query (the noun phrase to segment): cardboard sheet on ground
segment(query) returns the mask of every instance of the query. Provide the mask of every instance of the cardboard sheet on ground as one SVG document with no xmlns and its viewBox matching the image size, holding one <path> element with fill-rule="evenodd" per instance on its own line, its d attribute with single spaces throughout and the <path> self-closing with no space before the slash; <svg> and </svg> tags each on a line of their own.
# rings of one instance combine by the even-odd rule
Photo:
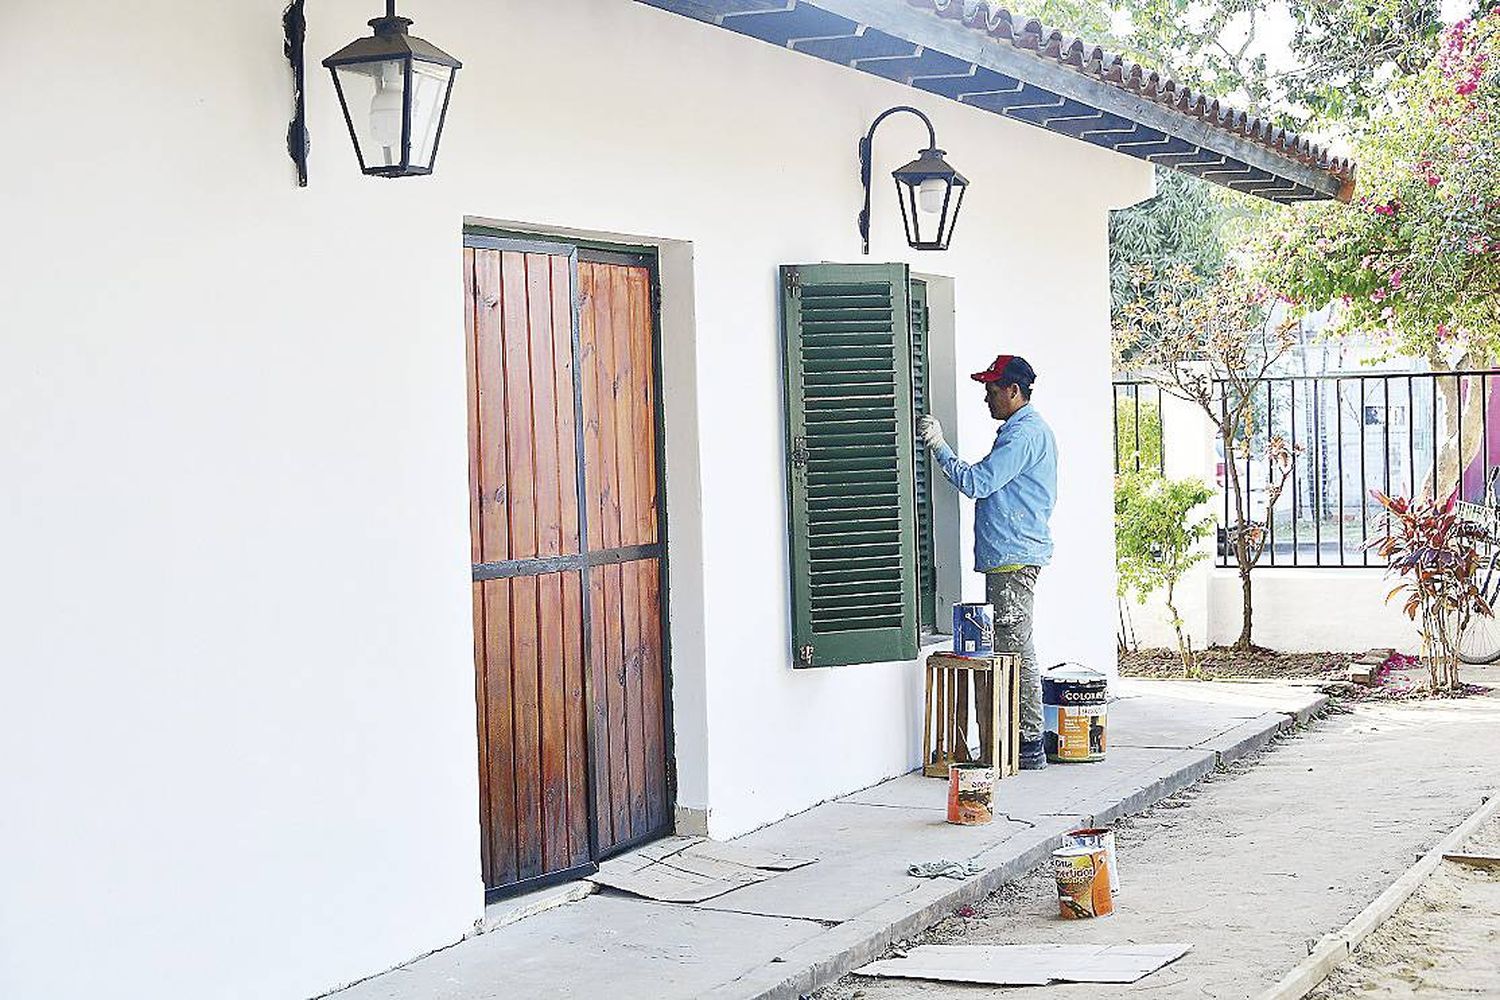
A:
<svg viewBox="0 0 1500 1000">
<path fill-rule="evenodd" d="M 1055 982 L 1094 983 L 1133 983 L 1179 959 L 1192 949 L 1187 942 L 1157 945 L 1002 945 L 998 946 L 924 945 L 912 949 L 903 957 L 881 960 L 854 971 L 857 975 L 888 978 L 903 978 L 1004 986 L 1046 985 Z"/>
<path fill-rule="evenodd" d="M 659 901 L 686 903 L 702 902 L 803 866 L 814 863 L 814 859 L 793 858 L 771 852 L 701 839 L 687 839 L 648 847 L 640 852 L 606 862 L 591 879 L 594 883 Z"/>
</svg>

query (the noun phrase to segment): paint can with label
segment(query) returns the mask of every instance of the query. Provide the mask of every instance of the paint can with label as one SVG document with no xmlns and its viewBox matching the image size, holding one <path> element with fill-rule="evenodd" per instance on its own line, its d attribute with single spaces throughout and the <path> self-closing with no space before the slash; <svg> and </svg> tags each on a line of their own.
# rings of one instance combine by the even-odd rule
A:
<svg viewBox="0 0 1500 1000">
<path fill-rule="evenodd" d="M 991 823 L 993 816 L 994 768 L 981 764 L 952 764 L 949 770 L 949 788 L 947 818 L 949 823 L 960 825 L 981 825 Z"/>
<path fill-rule="evenodd" d="M 953 650 L 957 655 L 983 657 L 992 655 L 994 650 L 994 611 L 992 605 L 985 603 L 958 603 L 953 606 Z"/>
<path fill-rule="evenodd" d="M 1085 828 L 1071 831 L 1064 836 L 1064 846 L 1083 848 L 1093 851 L 1103 851 L 1111 893 L 1118 894 L 1120 888 L 1114 831 L 1107 828 Z"/>
<path fill-rule="evenodd" d="M 1062 763 L 1103 761 L 1107 744 L 1107 677 L 1102 673 L 1075 663 L 1060 664 L 1042 675 L 1045 750 L 1048 761 Z"/>
<path fill-rule="evenodd" d="M 1060 917 L 1064 919 L 1087 919 L 1111 915 L 1114 911 L 1113 900 L 1104 850 L 1081 847 L 1065 847 L 1053 852 L 1054 873 L 1058 892 Z"/>
</svg>

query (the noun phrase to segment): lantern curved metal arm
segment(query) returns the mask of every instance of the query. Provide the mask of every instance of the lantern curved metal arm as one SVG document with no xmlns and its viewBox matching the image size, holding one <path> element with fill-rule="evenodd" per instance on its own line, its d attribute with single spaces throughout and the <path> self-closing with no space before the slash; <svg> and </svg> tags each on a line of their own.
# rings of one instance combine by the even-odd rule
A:
<svg viewBox="0 0 1500 1000">
<path fill-rule="evenodd" d="M 919 109 L 909 106 L 897 106 L 886 110 L 875 118 L 864 137 L 859 142 L 860 173 L 864 196 L 863 207 L 858 217 L 858 226 L 862 241 L 862 252 L 866 255 L 870 253 L 869 242 L 871 199 L 872 147 L 875 131 L 882 122 L 896 113 L 905 112 L 917 116 L 925 124 L 928 134 L 928 150 L 935 150 L 937 145 L 934 126 L 930 118 Z"/>
</svg>

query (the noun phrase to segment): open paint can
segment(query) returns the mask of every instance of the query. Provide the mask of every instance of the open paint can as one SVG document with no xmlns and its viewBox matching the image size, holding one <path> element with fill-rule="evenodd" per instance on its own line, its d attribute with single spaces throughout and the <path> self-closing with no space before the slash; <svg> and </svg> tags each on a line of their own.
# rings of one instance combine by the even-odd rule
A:
<svg viewBox="0 0 1500 1000">
<path fill-rule="evenodd" d="M 1065 847 L 1053 852 L 1054 871 L 1058 893 L 1060 915 L 1062 919 L 1088 919 L 1111 915 L 1114 910 L 1105 850 L 1082 847 Z"/>
<path fill-rule="evenodd" d="M 994 653 L 994 611 L 992 605 L 985 603 L 958 603 L 953 605 L 953 652 L 963 656 L 989 657 Z"/>
<path fill-rule="evenodd" d="M 981 825 L 991 823 L 993 816 L 994 768 L 984 764 L 951 764 L 949 771 L 949 789 L 947 819 L 949 823 L 960 825 Z"/>
<path fill-rule="evenodd" d="M 1102 850 L 1104 854 L 1111 894 L 1118 894 L 1120 888 L 1114 831 L 1107 828 L 1085 828 L 1071 831 L 1064 836 L 1064 846 L 1084 848 L 1093 851 Z"/>
</svg>

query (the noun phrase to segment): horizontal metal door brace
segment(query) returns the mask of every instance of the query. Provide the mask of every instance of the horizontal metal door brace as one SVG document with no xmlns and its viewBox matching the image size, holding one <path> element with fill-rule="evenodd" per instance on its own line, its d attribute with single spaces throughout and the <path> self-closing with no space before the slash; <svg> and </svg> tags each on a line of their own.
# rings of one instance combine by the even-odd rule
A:
<svg viewBox="0 0 1500 1000">
<path fill-rule="evenodd" d="M 474 564 L 472 579 L 478 581 L 541 575 L 580 570 L 589 567 L 617 564 L 664 557 L 664 547 L 659 543 L 632 546 L 573 554 Z"/>
</svg>

